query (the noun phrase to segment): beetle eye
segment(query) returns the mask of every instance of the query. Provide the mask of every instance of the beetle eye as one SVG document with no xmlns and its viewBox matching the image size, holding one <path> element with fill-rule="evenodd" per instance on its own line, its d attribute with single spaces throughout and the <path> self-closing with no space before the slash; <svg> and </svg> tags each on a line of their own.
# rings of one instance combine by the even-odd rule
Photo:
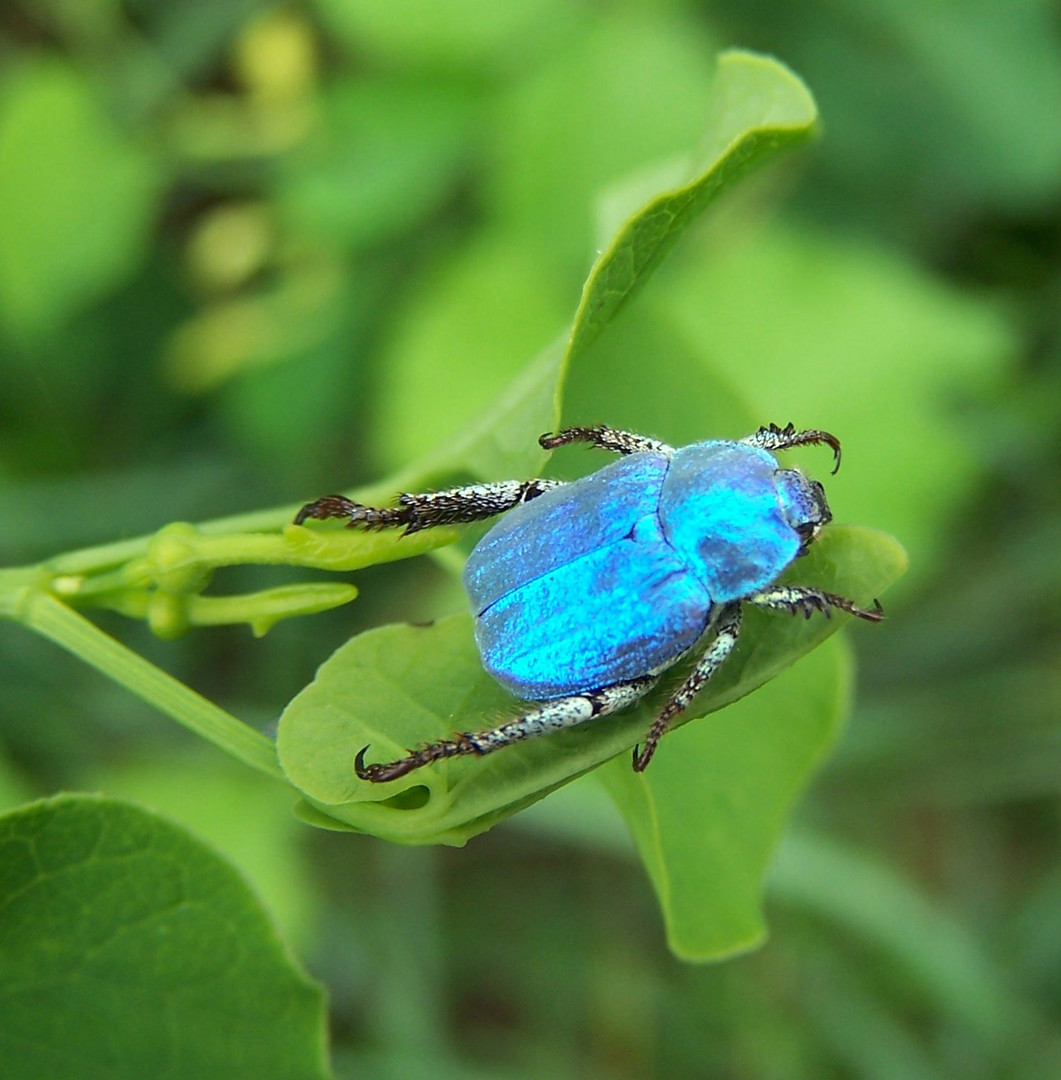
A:
<svg viewBox="0 0 1061 1080">
<path fill-rule="evenodd" d="M 817 537 L 822 527 L 820 522 L 808 522 L 810 521 L 799 524 L 794 528 L 800 540 L 800 549 L 797 555 L 802 556 L 807 553 L 811 545 Z"/>
</svg>

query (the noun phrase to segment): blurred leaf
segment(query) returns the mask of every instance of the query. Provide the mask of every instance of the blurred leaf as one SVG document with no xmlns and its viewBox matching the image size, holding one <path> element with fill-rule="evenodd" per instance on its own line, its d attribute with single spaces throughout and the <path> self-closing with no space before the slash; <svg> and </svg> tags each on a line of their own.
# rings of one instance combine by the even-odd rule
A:
<svg viewBox="0 0 1061 1080">
<path fill-rule="evenodd" d="M 93 86 L 70 66 L 50 58 L 16 70 L 0 87 L 0 248 L 0 318 L 17 332 L 37 334 L 110 289 L 131 274 L 145 251 L 156 192 L 161 180 L 157 164 L 113 123 L 96 100 Z"/>
<path fill-rule="evenodd" d="M 296 342 L 288 340 L 295 349 L 277 362 L 255 363 L 243 368 L 237 377 L 226 381 L 216 394 L 218 413 L 252 462 L 273 482 L 263 494 L 275 493 L 282 498 L 306 483 L 306 463 L 318 456 L 330 461 L 328 450 L 358 424 L 361 384 L 368 372 L 351 362 L 352 343 L 361 327 L 349 325 L 333 328 L 329 338 L 299 354 Z M 361 298 L 346 292 L 342 299 L 352 323 L 361 318 Z M 364 466 L 343 474 L 344 479 L 363 479 Z M 312 432 L 318 441 L 312 445 L 306 435 Z"/>
<path fill-rule="evenodd" d="M 356 53 L 368 52 L 398 66 L 472 68 L 506 66 L 547 42 L 558 38 L 580 6 L 567 0 L 507 0 L 503 3 L 484 3 L 480 0 L 359 0 L 355 4 L 344 0 L 315 0 L 315 5 L 327 27 Z"/>
<path fill-rule="evenodd" d="M 361 247 L 376 243 L 412 227 L 451 193 L 467 152 L 465 144 L 475 128 L 476 104 L 468 92 L 441 82 L 351 79 L 337 83 L 323 98 L 324 115 L 313 137 L 285 162 L 278 197 L 283 215 L 294 230 L 328 246 Z"/>
<path fill-rule="evenodd" d="M 211 0 L 184 0 L 179 4 L 160 3 L 153 0 L 131 0 L 130 4 L 153 47 L 161 53 L 168 67 L 186 77 L 202 71 L 217 62 L 220 54 L 242 26 L 264 6 L 262 0 L 225 0 L 224 4 Z"/>
<path fill-rule="evenodd" d="M 384 462 L 394 469 L 433 452 L 444 439 L 467 439 L 470 420 L 483 413 L 487 427 L 499 432 L 503 430 L 496 400 L 525 367 L 527 358 L 539 352 L 561 331 L 570 309 L 549 265 L 505 235 L 488 233 L 461 247 L 410 290 L 407 301 L 395 320 L 396 331 L 384 349 L 379 376 L 383 392 L 375 420 L 379 446 Z M 520 396 L 538 406 L 528 428 L 510 429 L 503 437 L 520 452 L 523 472 L 542 456 L 535 438 L 549 427 L 555 367 L 546 376 L 546 393 L 538 396 L 524 391 Z M 482 468 L 504 467 L 485 459 Z"/>
<path fill-rule="evenodd" d="M 879 979 L 876 972 L 867 971 L 855 963 L 845 963 L 846 957 L 833 957 L 827 947 L 816 949 L 808 960 L 803 990 L 808 1026 L 840 1062 L 846 1064 L 850 1074 L 867 1080 L 945 1080 L 949 1074 L 934 1062 L 934 1056 L 915 1032 L 911 1032 L 892 1003 L 879 993 Z"/>
<path fill-rule="evenodd" d="M 733 40 L 752 40 L 764 52 L 777 51 L 812 85 L 828 125 L 828 137 L 813 164 L 813 179 L 800 195 L 822 221 L 847 222 L 858 231 L 899 232 L 912 250 L 941 252 L 952 244 L 955 228 L 979 231 L 978 215 L 995 210 L 1034 215 L 1049 207 L 1061 175 L 1061 130 L 1053 120 L 1061 108 L 1061 56 L 1056 43 L 1056 5 L 1050 0 L 939 0 L 914 6 L 903 0 L 859 0 L 845 5 L 841 19 L 832 0 L 809 0 L 797 6 L 781 0 L 748 0 L 725 11 L 725 23 Z"/>
<path fill-rule="evenodd" d="M 159 491 L 165 491 L 167 515 L 180 520 L 192 520 L 206 516 L 207 509 L 221 506 L 238 487 L 231 463 L 191 452 L 178 457 L 157 462 L 151 459 L 130 461 L 125 468 L 89 474 L 63 474 L 56 478 L 14 481 L 0 477 L 0 519 L 5 523 L 0 559 L 4 564 L 26 563 L 53 554 L 56 548 L 76 548 L 102 542 L 116 535 L 136 535 L 157 528 L 159 520 Z M 41 515 L 41 506 L 64 506 L 63 516 Z M 102 499 L 100 489 L 108 493 Z"/>
<path fill-rule="evenodd" d="M 319 989 L 298 969 L 255 899 L 233 868 L 176 826 L 137 807 L 91 796 L 61 796 L 0 817 L 0 864 L 5 868 L 0 893 L 5 918 L 0 926 L 0 983 L 5 987 L 0 1009 L 0 1064 L 4 1075 L 27 1080 L 48 1080 L 71 1073 L 114 1078 L 160 1075 L 193 1078 L 248 1076 L 305 1078 L 326 1076 L 322 1001 Z"/>
<path fill-rule="evenodd" d="M 349 285 L 342 270 L 333 260 L 325 259 L 289 268 L 274 288 L 221 299 L 179 325 L 166 350 L 166 373 L 171 384 L 187 393 L 205 393 L 245 370 L 296 359 L 325 347 L 347 326 L 350 305 L 362 299 Z"/>
<path fill-rule="evenodd" d="M 666 697 L 666 688 L 653 694 L 645 706 L 573 731 L 516 745 L 481 760 L 456 759 L 426 768 L 390 784 L 375 785 L 357 780 L 353 770 L 354 753 L 369 744 L 373 759 L 388 760 L 421 741 L 450 736 L 455 728 L 479 731 L 518 714 L 518 705 L 482 669 L 467 616 L 454 616 L 427 627 L 389 626 L 364 633 L 339 649 L 321 668 L 315 680 L 289 704 L 281 719 L 277 750 L 288 778 L 314 804 L 329 815 L 360 830 L 405 843 L 461 843 L 560 785 L 629 749 L 644 735 L 651 715 Z M 750 612 L 737 650 L 682 720 L 693 719 L 735 701 L 774 676 L 842 626 L 846 618 L 803 620 Z M 866 530 L 833 528 L 798 565 L 798 581 L 868 601 L 900 573 L 905 565 L 901 549 L 889 538 Z M 827 735 L 811 731 L 806 757 L 815 760 Z"/>
<path fill-rule="evenodd" d="M 1061 789 L 1061 668 L 1056 647 L 1046 649 L 1040 661 L 1021 661 L 997 655 L 998 638 L 978 615 L 969 627 L 973 636 L 981 626 L 985 652 L 994 645 L 996 655 L 949 673 L 943 670 L 947 644 L 928 644 L 920 608 L 900 614 L 887 631 L 903 639 L 903 653 L 933 669 L 922 676 L 916 662 L 902 663 L 903 658 L 873 653 L 867 666 L 904 672 L 904 684 L 899 688 L 890 677 L 884 687 L 871 685 L 856 722 L 822 784 L 829 797 L 873 816 L 910 805 L 949 807 L 1054 800 Z"/>
<path fill-rule="evenodd" d="M 1061 65 L 1056 42 L 1056 8 L 1047 0 L 1017 0 L 1001 6 L 991 0 L 942 0 L 913 8 L 902 0 L 858 0 L 859 16 L 884 29 L 903 52 L 906 78 L 913 69 L 922 104 L 927 97 L 948 114 L 943 124 L 935 123 L 935 109 L 903 111 L 904 123 L 915 122 L 907 138 L 916 131 L 931 132 L 932 139 L 919 141 L 923 168 L 925 149 L 930 152 L 929 160 L 940 195 L 978 189 L 990 197 L 1008 200 L 1042 196 L 1053 191 L 1061 176 L 1061 129 L 1054 121 L 1061 112 Z"/>
</svg>

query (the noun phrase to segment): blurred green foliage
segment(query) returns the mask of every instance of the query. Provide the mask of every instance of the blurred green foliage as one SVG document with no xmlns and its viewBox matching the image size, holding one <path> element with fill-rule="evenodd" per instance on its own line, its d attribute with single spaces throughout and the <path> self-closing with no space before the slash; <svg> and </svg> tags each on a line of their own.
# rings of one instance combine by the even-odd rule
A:
<svg viewBox="0 0 1061 1080">
<path fill-rule="evenodd" d="M 1055 7 L 1046 0 L 830 3 L 531 0 L 327 0 L 279 5 L 251 0 L 21 0 L 0 12 L 0 564 L 10 565 L 187 521 L 286 504 L 381 477 L 458 433 L 570 321 L 584 276 L 626 193 L 694 145 L 704 124 L 714 52 L 732 43 L 776 54 L 807 80 L 824 116 L 823 140 L 730 198 L 674 255 L 649 289 L 570 374 L 563 418 L 642 428 L 674 441 L 742 433 L 735 418 L 820 425 L 844 438 L 845 467 L 828 487 L 837 518 L 893 531 L 910 549 L 913 571 L 888 605 L 889 624 L 852 634 L 860 671 L 851 724 L 775 864 L 769 944 L 755 954 L 711 968 L 684 968 L 665 953 L 652 898 L 621 826 L 593 783 L 579 782 L 462 851 L 402 851 L 362 837 L 294 830 L 284 791 L 188 748 L 187 738 L 123 692 L 13 625 L 0 624 L 0 791 L 6 804 L 71 786 L 134 797 L 192 826 L 250 874 L 307 965 L 329 987 L 338 1075 L 1035 1078 L 1061 1072 L 1061 832 L 1057 799 L 1061 762 L 1061 212 L 1061 56 Z M 161 643 L 116 615 L 101 623 L 203 693 L 263 728 L 353 630 L 460 609 L 448 577 L 418 559 L 358 575 L 361 598 L 347 610 L 280 624 L 259 642 L 231 627 Z M 265 568 L 227 568 L 229 591 L 267 588 L 290 579 Z M 673 408 L 704 383 L 712 401 L 697 411 Z"/>
</svg>

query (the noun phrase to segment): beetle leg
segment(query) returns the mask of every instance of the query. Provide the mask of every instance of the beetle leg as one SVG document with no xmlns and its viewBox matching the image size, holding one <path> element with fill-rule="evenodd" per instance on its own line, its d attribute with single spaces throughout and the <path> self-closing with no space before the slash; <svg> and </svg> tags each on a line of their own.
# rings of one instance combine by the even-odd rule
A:
<svg viewBox="0 0 1061 1080">
<path fill-rule="evenodd" d="M 791 422 L 782 429 L 774 424 L 762 427 L 754 434 L 741 439 L 740 442 L 769 451 L 782 450 L 805 445 L 827 444 L 833 450 L 834 460 L 833 475 L 839 470 L 841 459 L 841 445 L 839 440 L 830 433 L 819 430 L 797 431 Z"/>
<path fill-rule="evenodd" d="M 659 675 L 652 675 L 609 686 L 603 689 L 544 702 L 534 707 L 517 719 L 488 731 L 458 733 L 451 739 L 438 741 L 408 752 L 406 756 L 392 762 L 365 765 L 366 746 L 355 757 L 355 772 L 360 779 L 378 783 L 393 780 L 434 761 L 466 754 L 484 755 L 523 740 L 564 730 L 581 724 L 589 720 L 625 709 L 643 697 L 658 681 Z"/>
<path fill-rule="evenodd" d="M 587 442 L 598 448 L 624 455 L 648 452 L 660 453 L 669 456 L 673 455 L 675 449 L 664 443 L 644 436 L 613 429 L 603 425 L 592 427 L 574 427 L 565 429 L 555 434 L 546 433 L 539 438 L 539 443 L 544 449 L 551 450 L 561 446 L 577 442 Z"/>
<path fill-rule="evenodd" d="M 435 526 L 465 523 L 486 519 L 536 497 L 545 491 L 561 485 L 562 480 L 532 479 L 524 481 L 506 481 L 471 485 L 438 492 L 398 495 L 397 505 L 380 508 L 365 506 L 340 495 L 325 496 L 303 506 L 295 518 L 295 524 L 301 524 L 308 519 L 348 518 L 347 527 L 371 529 L 404 526 L 407 534 Z"/>
<path fill-rule="evenodd" d="M 741 626 L 741 606 L 739 601 L 727 605 L 723 610 L 716 625 L 716 633 L 711 643 L 687 677 L 653 721 L 642 746 L 633 748 L 633 767 L 636 772 L 644 771 L 651 759 L 660 740 L 676 717 L 685 710 L 731 653 L 737 642 Z"/>
<path fill-rule="evenodd" d="M 802 614 L 808 619 L 816 610 L 829 617 L 833 608 L 872 622 L 880 622 L 884 619 L 883 609 L 876 599 L 871 609 L 863 609 L 850 600 L 835 594 L 808 587 L 776 586 L 746 598 L 750 602 L 768 609 L 786 611 L 792 614 Z"/>
</svg>

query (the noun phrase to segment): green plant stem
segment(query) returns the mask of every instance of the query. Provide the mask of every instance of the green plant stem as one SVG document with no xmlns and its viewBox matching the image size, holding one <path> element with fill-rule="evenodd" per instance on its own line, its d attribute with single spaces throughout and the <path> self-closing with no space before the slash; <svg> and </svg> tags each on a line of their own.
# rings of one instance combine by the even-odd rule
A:
<svg viewBox="0 0 1061 1080">
<path fill-rule="evenodd" d="M 93 574 L 123 565 L 146 554 L 150 543 L 158 532 L 154 532 L 120 541 L 74 550 L 47 559 L 43 564 L 53 576 Z M 232 534 L 275 533 L 292 521 L 298 508 L 296 504 L 200 522 L 194 527 L 205 537 L 227 537 Z M 389 482 L 345 493 L 360 501 L 375 505 L 390 498 L 400 487 L 401 475 L 396 486 Z M 266 549 L 277 541 L 274 537 L 263 537 L 262 542 Z M 268 562 L 277 562 L 274 557 Z"/>
<path fill-rule="evenodd" d="M 117 542 L 80 549 L 55 556 L 47 560 L 44 565 L 55 575 L 72 575 L 94 573 L 124 564 L 146 553 L 149 543 L 156 534 L 152 533 Z M 196 527 L 205 535 L 224 535 L 229 533 L 277 530 L 293 519 L 296 507 L 286 507 L 205 522 Z"/>
<path fill-rule="evenodd" d="M 275 779 L 286 780 L 278 764 L 273 742 L 106 634 L 87 619 L 44 591 L 34 590 L 21 606 L 19 621 L 33 629 L 96 668 L 170 717 L 248 765 Z"/>
</svg>

